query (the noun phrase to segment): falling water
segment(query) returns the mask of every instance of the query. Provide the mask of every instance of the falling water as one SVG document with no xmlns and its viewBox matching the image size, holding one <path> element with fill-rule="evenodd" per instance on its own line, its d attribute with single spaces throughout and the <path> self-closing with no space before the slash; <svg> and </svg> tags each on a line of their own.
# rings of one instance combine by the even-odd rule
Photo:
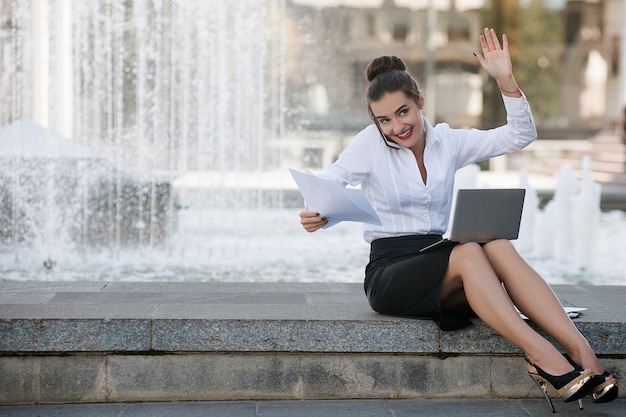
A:
<svg viewBox="0 0 626 417">
<path fill-rule="evenodd" d="M 565 164 L 554 176 L 554 194 L 542 210 L 538 193 L 531 184 L 528 173 L 524 170 L 520 170 L 518 183 L 512 180 L 505 186 L 526 188 L 526 194 L 522 216 L 519 238 L 513 242 L 524 258 L 550 282 L 555 284 L 590 283 L 616 285 L 624 285 L 623 270 L 626 265 L 626 257 L 617 248 L 621 246 L 626 236 L 626 218 L 623 211 L 602 212 L 600 206 L 601 186 L 591 179 L 590 156 L 585 156 L 582 160 L 582 178 L 578 181 L 571 166 Z M 503 186 L 493 184 L 475 183 L 474 186 Z"/>
<path fill-rule="evenodd" d="M 241 173 L 257 173 L 275 166 L 280 162 L 266 143 L 282 135 L 284 39 L 280 0 L 205 1 L 143 0 L 124 2 L 105 0 L 48 2 L 44 0 L 14 0 L 0 13 L 3 67 L 0 90 L 7 105 L 0 106 L 0 123 L 4 149 L 21 150 L 23 138 L 36 136 L 47 152 L 36 154 L 25 152 L 0 155 L 2 201 L 11 206 L 0 223 L 5 251 L 20 253 L 35 250 L 39 259 L 51 259 L 50 266 L 68 253 L 84 252 L 95 246 L 117 257 L 128 247 L 154 247 L 176 233 L 179 209 L 192 201 L 197 205 L 227 207 L 262 207 L 270 197 L 257 193 L 231 192 L 224 185 L 224 178 L 236 178 Z M 205 191 L 200 200 L 192 193 L 176 195 L 172 185 L 177 177 L 203 173 Z M 60 146 L 70 138 L 85 154 L 64 155 Z"/>
<path fill-rule="evenodd" d="M 550 258 L 565 264 L 571 264 L 582 270 L 593 268 L 595 260 L 596 239 L 600 226 L 601 211 L 600 206 L 601 187 L 591 179 L 589 157 L 585 156 L 582 161 L 583 171 L 583 178 L 579 183 L 570 165 L 564 165 L 556 175 L 556 185 L 553 199 L 547 203 L 546 207 L 542 211 L 538 209 L 539 203 L 535 192 L 522 177 L 521 185 L 529 190 L 525 203 L 524 215 L 518 244 L 518 248 L 532 253 L 536 256 L 544 258 Z"/>
</svg>

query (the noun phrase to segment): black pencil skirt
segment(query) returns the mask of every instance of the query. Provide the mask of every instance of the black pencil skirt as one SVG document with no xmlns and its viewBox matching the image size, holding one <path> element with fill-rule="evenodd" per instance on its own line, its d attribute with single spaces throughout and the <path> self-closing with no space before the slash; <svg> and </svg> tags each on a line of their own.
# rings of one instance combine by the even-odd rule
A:
<svg viewBox="0 0 626 417">
<path fill-rule="evenodd" d="M 440 300 L 441 284 L 448 267 L 450 254 L 454 246 L 447 246 L 419 254 L 420 249 L 441 239 L 441 235 L 409 235 L 398 237 L 377 239 L 371 243 L 370 260 L 366 268 L 364 287 L 370 305 L 374 311 L 386 315 L 433 319 L 442 330 L 455 330 L 472 324 L 469 318 L 476 317 L 469 306 L 451 311 L 442 311 Z"/>
</svg>

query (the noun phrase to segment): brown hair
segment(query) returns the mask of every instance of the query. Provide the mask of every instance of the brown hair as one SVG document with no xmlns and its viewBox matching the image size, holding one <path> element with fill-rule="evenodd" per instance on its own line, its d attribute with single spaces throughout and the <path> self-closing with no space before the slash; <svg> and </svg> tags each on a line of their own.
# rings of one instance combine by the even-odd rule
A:
<svg viewBox="0 0 626 417">
<path fill-rule="evenodd" d="M 403 91 L 407 97 L 412 98 L 417 104 L 421 96 L 420 86 L 416 79 L 408 72 L 407 67 L 403 60 L 397 56 L 381 56 L 372 60 L 368 65 L 366 71 L 366 77 L 369 84 L 366 91 L 366 95 L 369 113 L 373 120 L 374 116 L 369 105 L 371 102 L 380 100 L 385 94 L 399 91 Z"/>
</svg>

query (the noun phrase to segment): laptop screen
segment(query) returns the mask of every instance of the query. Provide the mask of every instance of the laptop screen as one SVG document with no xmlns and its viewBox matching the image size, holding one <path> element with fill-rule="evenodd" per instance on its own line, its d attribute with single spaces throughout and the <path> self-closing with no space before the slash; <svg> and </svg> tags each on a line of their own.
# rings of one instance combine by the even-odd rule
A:
<svg viewBox="0 0 626 417">
<path fill-rule="evenodd" d="M 519 231 L 525 194 L 525 189 L 458 189 L 449 240 L 461 242 L 485 242 L 496 239 L 517 239 Z"/>
</svg>

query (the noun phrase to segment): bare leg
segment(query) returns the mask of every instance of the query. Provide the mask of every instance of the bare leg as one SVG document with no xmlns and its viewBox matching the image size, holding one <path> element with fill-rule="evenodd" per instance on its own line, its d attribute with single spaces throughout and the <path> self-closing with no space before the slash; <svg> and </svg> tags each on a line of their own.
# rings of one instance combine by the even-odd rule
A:
<svg viewBox="0 0 626 417">
<path fill-rule="evenodd" d="M 554 375 L 561 375 L 574 370 L 571 366 L 553 345 L 535 331 L 519 316 L 514 307 L 513 303 L 504 289 L 483 247 L 474 243 L 468 243 L 454 247 L 450 257 L 449 267 L 442 283 L 441 298 L 443 308 L 452 308 L 458 303 L 459 291 L 464 291 L 468 303 L 480 318 L 501 335 L 523 350 L 530 360 L 538 365 L 545 371 Z"/>
<path fill-rule="evenodd" d="M 512 244 L 505 240 L 498 240 L 484 245 L 484 251 L 497 276 L 504 283 L 506 290 L 516 306 L 536 324 L 561 344 L 572 358 L 579 364 L 597 374 L 602 374 L 602 368 L 585 337 L 579 331 L 564 311 L 558 299 L 550 287 L 518 253 Z"/>
</svg>

